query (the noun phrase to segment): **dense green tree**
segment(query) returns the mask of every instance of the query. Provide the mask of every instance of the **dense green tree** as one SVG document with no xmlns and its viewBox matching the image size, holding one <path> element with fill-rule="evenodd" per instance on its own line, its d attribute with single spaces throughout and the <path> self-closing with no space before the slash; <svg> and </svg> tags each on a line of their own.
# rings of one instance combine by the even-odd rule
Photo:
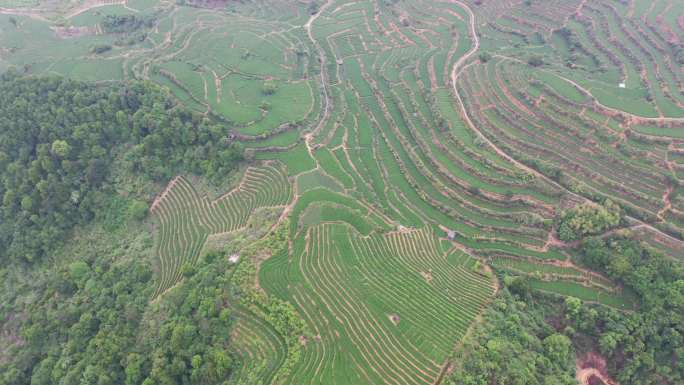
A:
<svg viewBox="0 0 684 385">
<path fill-rule="evenodd" d="M 465 346 L 457 354 L 455 371 L 445 380 L 448 385 L 488 385 L 492 384 L 549 385 L 575 385 L 574 372 L 574 349 L 568 337 L 555 331 L 546 321 L 546 317 L 555 313 L 558 309 L 538 303 L 536 299 L 528 298 L 523 302 L 521 297 L 512 294 L 506 286 L 485 314 L 485 323 L 477 327 L 472 337 L 465 342 Z"/>
<path fill-rule="evenodd" d="M 558 226 L 558 233 L 561 240 L 567 241 L 571 241 L 579 239 L 587 235 L 598 234 L 618 225 L 620 221 L 621 217 L 620 207 L 610 200 L 606 200 L 604 204 L 598 205 L 591 203 L 586 203 L 571 209 L 565 211 L 561 214 Z"/>
<path fill-rule="evenodd" d="M 596 308 L 584 306 L 574 318 L 574 328 L 595 339 L 601 353 L 606 354 L 610 370 L 621 384 L 637 384 L 641 385 L 682 383 L 684 379 L 684 294 L 684 270 L 680 262 L 669 258 L 633 239 L 616 237 L 604 239 L 590 237 L 583 241 L 580 250 L 582 263 L 603 272 L 626 288 L 634 291 L 640 301 L 639 310 L 629 313 L 622 313 L 602 307 Z"/>
<path fill-rule="evenodd" d="M 111 195 L 110 174 L 114 166 L 148 179 L 163 182 L 180 172 L 204 175 L 213 180 L 226 176 L 242 158 L 242 148 L 230 140 L 229 131 L 226 127 L 177 106 L 165 91 L 155 85 L 145 82 L 101 86 L 55 77 L 23 77 L 9 71 L 0 77 L 0 194 L 2 201 L 0 212 L 0 261 L 5 262 L 9 259 L 30 262 L 40 258 L 65 238 L 74 225 L 88 223 L 103 207 L 104 197 Z M 143 218 L 144 201 L 130 206 L 131 218 Z"/>
<path fill-rule="evenodd" d="M 136 200 L 131 203 L 128 208 L 128 216 L 136 220 L 143 220 L 147 215 L 149 209 L 149 205 L 145 202 Z"/>
</svg>

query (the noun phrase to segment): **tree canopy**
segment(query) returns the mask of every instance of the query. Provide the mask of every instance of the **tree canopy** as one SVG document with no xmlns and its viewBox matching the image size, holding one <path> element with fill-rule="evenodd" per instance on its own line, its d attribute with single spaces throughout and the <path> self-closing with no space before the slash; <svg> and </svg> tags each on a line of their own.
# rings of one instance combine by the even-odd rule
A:
<svg viewBox="0 0 684 385">
<path fill-rule="evenodd" d="M 615 203 L 610 200 L 606 200 L 604 204 L 598 205 L 591 203 L 586 203 L 565 211 L 561 214 L 558 229 L 558 233 L 561 240 L 568 241 L 578 240 L 586 235 L 592 235 L 599 234 L 619 224 L 621 218 L 620 207 Z"/>
<path fill-rule="evenodd" d="M 146 82 L 101 86 L 55 77 L 22 77 L 10 72 L 0 77 L 0 195 L 2 199 L 0 210 L 0 261 L 12 259 L 30 262 L 40 258 L 64 238 L 73 225 L 86 223 L 96 216 L 111 186 L 111 173 L 114 163 L 149 180 L 164 182 L 176 173 L 188 172 L 215 178 L 226 175 L 242 157 L 241 147 L 230 140 L 228 128 L 177 106 L 163 89 Z"/>
</svg>

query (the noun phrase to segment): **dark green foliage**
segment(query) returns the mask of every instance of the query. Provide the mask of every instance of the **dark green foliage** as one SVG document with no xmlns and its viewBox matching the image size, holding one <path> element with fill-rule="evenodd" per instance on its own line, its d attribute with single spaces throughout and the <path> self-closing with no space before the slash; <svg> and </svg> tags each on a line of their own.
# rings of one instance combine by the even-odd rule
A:
<svg viewBox="0 0 684 385">
<path fill-rule="evenodd" d="M 130 46 L 144 41 L 147 37 L 147 29 L 153 27 L 156 20 L 154 15 L 149 15 L 139 16 L 131 14 L 127 15 L 106 15 L 100 25 L 105 33 L 110 33 L 119 35 L 114 44 L 117 46 Z M 98 54 L 108 51 L 112 47 L 104 46 L 94 47 L 103 51 L 92 51 Z"/>
<path fill-rule="evenodd" d="M 315 1 L 311 1 L 308 6 L 307 9 L 308 13 L 311 15 L 312 15 L 316 14 L 319 10 L 319 6 L 317 2 Z"/>
<path fill-rule="evenodd" d="M 130 203 L 128 207 L 128 216 L 133 219 L 139 221 L 144 219 L 147 215 L 149 209 L 149 205 L 145 202 L 136 200 Z"/>
<path fill-rule="evenodd" d="M 154 288 L 148 254 L 143 254 L 152 245 L 138 241 L 140 231 L 132 231 L 122 237 L 93 234 L 92 238 L 105 237 L 101 240 L 86 239 L 75 249 L 87 249 L 73 262 L 61 268 L 46 270 L 40 286 L 33 289 L 39 295 L 30 307 L 24 307 L 19 300 L 14 306 L 25 317 L 20 334 L 24 344 L 14 348 L 9 363 L 0 363 L 0 383 L 4 385 L 67 384 L 137 385 L 142 384 L 220 384 L 229 377 L 233 364 L 230 342 L 231 318 L 230 282 L 232 271 L 225 257 L 201 262 L 194 268 L 194 273 L 156 302 L 149 302 Z M 130 258 L 119 258 L 120 253 L 130 253 Z M 12 293 L 3 293 L 4 299 Z"/>
<path fill-rule="evenodd" d="M 65 238 L 66 234 L 74 225 L 87 223 L 101 210 L 110 186 L 109 179 L 112 165 L 118 161 L 129 171 L 148 179 L 163 182 L 180 172 L 201 174 L 215 180 L 227 174 L 241 158 L 242 149 L 230 140 L 227 128 L 177 107 L 163 90 L 153 84 L 142 82 L 101 87 L 56 77 L 20 77 L 9 72 L 0 78 L 0 194 L 2 198 L 0 214 L 0 261 L 6 262 L 8 258 L 30 262 L 42 256 Z M 139 205 L 135 217 L 141 217 Z"/>
<path fill-rule="evenodd" d="M 205 260 L 195 267 L 192 276 L 186 276 L 184 283 L 168 292 L 161 301 L 158 312 L 142 327 L 150 333 L 143 338 L 143 343 L 133 349 L 132 358 L 126 366 L 127 380 L 126 384 L 138 384 L 144 381 L 151 384 L 211 384 L 220 383 L 227 379 L 233 366 L 233 358 L 229 350 L 231 321 L 229 305 L 231 271 L 226 258 L 219 258 L 209 263 Z"/>
<path fill-rule="evenodd" d="M 265 81 L 262 87 L 262 93 L 265 95 L 270 95 L 274 94 L 277 90 L 278 89 L 278 85 L 273 81 Z"/>
<path fill-rule="evenodd" d="M 635 313 L 625 314 L 602 308 L 598 314 L 589 314 L 586 308 L 576 319 L 575 329 L 596 338 L 601 353 L 607 356 L 609 367 L 621 384 L 669 384 L 682 383 L 684 379 L 684 306 L 684 270 L 681 264 L 630 239 L 616 238 L 605 240 L 590 238 L 583 242 L 581 249 L 582 262 L 597 270 L 606 272 L 611 278 L 634 290 L 641 298 L 641 308 Z"/>
<path fill-rule="evenodd" d="M 483 52 L 478 55 L 479 60 L 483 63 L 487 63 L 490 59 L 491 61 L 492 56 L 490 53 L 486 52 Z"/>
<path fill-rule="evenodd" d="M 144 259 L 132 258 L 122 263 L 114 261 L 111 255 L 107 255 L 106 249 L 115 250 L 120 246 L 110 241 L 106 245 L 86 251 L 75 261 L 62 267 L 53 267 L 40 273 L 37 283 L 16 283 L 10 292 L 3 293 L 3 301 L 14 295 L 21 295 L 23 285 L 37 285 L 32 288 L 35 298 L 28 308 L 19 301 L 6 301 L 4 306 L 13 306 L 24 320 L 18 334 L 23 344 L 12 349 L 9 362 L 0 363 L 0 383 L 9 385 L 48 384 L 124 384 L 124 369 L 122 365 L 129 350 L 137 344 L 139 331 L 138 326 L 142 318 L 150 293 L 152 272 Z"/>
<path fill-rule="evenodd" d="M 674 54 L 676 61 L 680 64 L 684 64 L 684 46 L 680 45 L 674 45 L 673 48 Z"/>
<path fill-rule="evenodd" d="M 148 28 L 153 26 L 155 19 L 151 16 L 139 17 L 130 13 L 130 15 L 106 15 L 101 23 L 103 30 L 107 33 L 130 33 L 138 30 L 142 28 Z"/>
<path fill-rule="evenodd" d="M 606 240 L 591 237 L 584 240 L 579 248 L 581 262 L 596 270 L 604 272 L 612 279 L 636 293 L 642 302 L 636 312 L 624 313 L 609 307 L 583 303 L 576 298 L 568 297 L 560 304 L 556 297 L 543 295 L 530 290 L 522 277 L 504 277 L 505 288 L 485 315 L 485 323 L 477 328 L 475 333 L 455 359 L 458 364 L 448 384 L 574 384 L 574 358 L 588 352 L 597 352 L 605 357 L 611 376 L 623 385 L 679 384 L 684 379 L 684 270 L 679 262 L 672 260 L 634 240 L 614 237 Z"/>
<path fill-rule="evenodd" d="M 92 48 L 91 47 L 91 52 L 95 54 L 101 54 L 109 51 L 112 49 L 111 45 L 99 45 Z"/>
<path fill-rule="evenodd" d="M 566 27 L 563 27 L 556 31 L 556 32 L 560 34 L 561 36 L 565 40 L 568 45 L 570 51 L 573 52 L 578 49 L 582 47 L 580 42 L 574 31 Z"/>
<path fill-rule="evenodd" d="M 544 63 L 544 61 L 542 57 L 535 55 L 529 58 L 527 62 L 530 66 L 537 67 L 542 66 Z"/>
<path fill-rule="evenodd" d="M 528 298 L 532 290 L 531 285 L 529 281 L 529 277 L 525 276 L 505 276 L 504 279 L 504 283 L 510 292 L 517 295 L 522 298 Z"/>
<path fill-rule="evenodd" d="M 457 366 L 452 375 L 445 381 L 445 385 L 534 384 L 552 385 L 577 384 L 574 375 L 574 350 L 568 337 L 559 333 L 546 322 L 545 318 L 554 314 L 556 309 L 529 299 L 524 302 L 505 289 L 486 313 L 486 322 L 477 328 L 473 337 L 455 359 Z"/>
<path fill-rule="evenodd" d="M 620 207 L 609 199 L 602 205 L 598 205 L 587 203 L 565 211 L 561 214 L 558 226 L 558 233 L 561 240 L 566 241 L 571 241 L 579 239 L 587 235 L 592 235 L 599 234 L 619 224 L 621 218 Z"/>
</svg>

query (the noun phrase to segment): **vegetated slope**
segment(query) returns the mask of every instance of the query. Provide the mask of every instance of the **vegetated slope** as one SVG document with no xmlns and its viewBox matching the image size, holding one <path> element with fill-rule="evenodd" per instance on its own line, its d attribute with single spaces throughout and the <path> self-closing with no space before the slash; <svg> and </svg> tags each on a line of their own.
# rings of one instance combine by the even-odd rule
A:
<svg viewBox="0 0 684 385">
<path fill-rule="evenodd" d="M 600 1 L 568 3 L 556 6 L 532 1 L 532 5 L 484 4 L 475 8 L 478 15 L 486 24 L 482 29 L 483 60 L 464 69 L 457 86 L 470 116 L 482 133 L 511 155 L 556 180 L 568 189 L 594 200 L 613 199 L 620 203 L 628 214 L 652 224 L 661 231 L 682 240 L 682 203 L 679 194 L 682 168 L 678 162 L 684 128 L 684 113 L 681 62 L 682 47 L 678 36 L 684 34 L 681 26 L 672 23 L 681 7 L 670 1 L 642 2 L 614 2 Z M 670 248 L 674 241 L 656 230 L 639 228 L 652 236 L 651 243 L 660 247 Z"/>
<path fill-rule="evenodd" d="M 526 260 L 528 272 L 507 268 L 508 273 L 531 275 L 537 288 L 564 295 L 574 295 L 620 308 L 632 308 L 634 300 L 605 277 L 573 267 L 564 248 L 571 246 L 557 239 L 553 222 L 560 208 L 571 208 L 587 199 L 517 160 L 518 156 L 474 130 L 468 116 L 463 115 L 452 80 L 470 75 L 463 59 L 472 59 L 476 42 L 471 30 L 474 17 L 465 4 L 411 1 L 393 4 L 360 2 L 346 4 L 329 1 L 306 24 L 315 49 L 320 54 L 324 117 L 298 142 L 286 133 L 275 133 L 265 141 L 271 145 L 253 148 L 258 159 L 279 159 L 299 166 L 295 177 L 297 190 L 290 217 L 292 244 L 289 255 L 271 259 L 262 265 L 261 283 L 265 290 L 293 303 L 315 334 L 306 338 L 303 357 L 293 371 L 288 383 L 330 382 L 415 383 L 437 381 L 442 364 L 481 306 L 467 301 L 472 294 L 486 303 L 487 288 L 475 286 L 454 305 L 440 304 L 442 296 L 460 286 L 444 286 L 435 292 L 400 301 L 404 287 L 416 287 L 416 292 L 437 283 L 440 270 L 457 283 L 463 275 L 450 264 L 448 246 L 432 258 L 424 257 L 425 268 L 417 268 L 420 260 L 402 256 L 416 243 L 417 255 L 429 255 L 430 245 L 440 238 L 472 262 L 468 255 Z M 425 311 L 418 306 L 434 302 L 442 309 L 456 307 L 456 313 L 443 315 L 466 322 L 442 344 L 431 345 L 429 333 L 410 338 L 412 322 L 424 333 L 431 331 L 428 320 L 419 322 L 412 317 Z M 382 251 L 384 242 L 396 242 L 388 228 L 406 237 L 421 235 L 423 241 L 405 241 L 404 247 Z M 569 274 L 536 274 L 552 265 L 569 265 Z M 478 92 L 493 92 L 502 86 L 482 83 Z M 483 277 L 488 274 L 475 265 L 469 274 Z M 479 107 L 484 111 L 497 109 L 498 100 Z M 403 280 L 392 277 L 403 269 L 409 272 Z M 330 339 L 346 346 L 342 352 L 337 345 L 330 345 Z M 392 366 L 407 359 L 414 364 Z M 466 109 L 470 111 L 469 99 L 463 97 Z M 519 102 L 513 108 L 528 108 Z M 392 272 L 377 274 L 385 267 Z"/>
<path fill-rule="evenodd" d="M 243 141 L 256 160 L 280 160 L 287 168 L 278 171 L 276 192 L 270 182 L 212 202 L 198 194 L 187 180 L 179 177 L 153 208 L 157 215 L 160 270 L 157 298 L 184 274 L 189 275 L 208 234 L 240 228 L 263 192 L 285 197 L 289 219 L 286 247 L 262 264 L 254 298 L 278 298 L 307 323 L 308 330 L 296 336 L 282 334 L 283 318 L 263 316 L 271 307 L 258 301 L 248 310 L 236 305 L 237 328 L 233 334 L 240 364 L 231 382 L 321 383 L 436 383 L 449 367 L 449 355 L 496 289 L 494 277 L 481 263 L 488 259 L 500 275 L 514 275 L 540 291 L 579 297 L 618 308 L 633 308 L 631 293 L 604 276 L 576 266 L 569 258 L 576 243 L 561 241 L 556 229 L 563 210 L 609 197 L 620 203 L 623 213 L 598 236 L 608 237 L 624 226 L 681 256 L 680 120 L 661 118 L 626 102 L 638 99 L 631 76 L 625 78 L 624 113 L 606 100 L 621 91 L 584 84 L 604 75 L 596 59 L 572 42 L 573 33 L 585 35 L 574 23 L 579 22 L 586 10 L 599 18 L 613 13 L 609 2 L 443 2 L 416 0 L 389 2 L 331 0 L 288 9 L 280 2 L 253 1 L 219 10 L 163 4 L 159 19 L 142 45 L 78 55 L 75 62 L 92 64 L 106 61 L 124 69 L 122 77 L 146 77 L 167 86 L 183 102 L 231 124 L 231 136 L 215 142 Z M 577 59 L 584 67 L 567 66 L 546 50 L 555 45 L 567 47 L 571 64 Z M 43 22 L 21 18 L 16 36 Z M 632 14 L 643 14 L 645 2 L 637 1 Z M 85 15 L 82 23 L 98 24 L 97 15 Z M 666 110 L 656 96 L 648 108 Z M 12 62 L 28 62 L 21 49 Z M 629 20 L 630 9 L 611 18 Z M 256 266 L 271 254 L 249 261 Z"/>
<path fill-rule="evenodd" d="M 429 229 L 363 236 L 347 225 L 327 223 L 311 226 L 305 232 L 303 242 L 296 239 L 291 260 L 285 255 L 268 260 L 262 267 L 261 282 L 265 289 L 287 299 L 297 306 L 313 333 L 304 340 L 304 353 L 288 383 L 305 384 L 329 383 L 344 384 L 364 383 L 431 384 L 439 377 L 445 358 L 493 293 L 492 277 L 481 273 L 472 258 L 459 251 L 442 251 L 439 241 Z"/>
<path fill-rule="evenodd" d="M 236 309 L 237 322 L 231 336 L 235 343 L 235 348 L 240 358 L 240 364 L 231 375 L 234 384 L 270 384 L 278 370 L 283 364 L 286 356 L 286 346 L 280 335 L 274 330 L 272 325 L 245 309 Z"/>
<path fill-rule="evenodd" d="M 182 170 L 213 177 L 227 174 L 243 154 L 233 141 L 227 140 L 227 132 L 211 122 L 178 107 L 164 90 L 153 84 L 140 82 L 102 86 L 56 77 L 21 77 L 15 71 L 0 76 L 0 160 L 2 207 L 0 215 L 0 257 L 3 261 L 36 262 L 67 238 L 75 225 L 87 223 L 106 209 L 107 197 L 113 193 L 111 187 L 113 166 L 136 174 L 136 180 L 147 182 L 162 180 Z"/>
<path fill-rule="evenodd" d="M 145 220 L 155 181 L 180 172 L 224 179 L 242 154 L 223 128 L 181 107 L 164 90 L 151 83 L 92 84 L 56 77 L 21 77 L 9 72 L 0 77 L 0 144 L 3 203 L 0 225 L 3 234 L 0 261 L 0 383 L 11 385 L 94 382 L 102 384 L 140 384 L 149 377 L 148 383 L 183 381 L 218 383 L 225 380 L 232 367 L 229 336 L 232 325 L 228 304 L 232 268 L 226 259 L 205 260 L 172 294 L 150 303 L 155 288 L 152 266 L 154 247 L 149 225 Z"/>
<path fill-rule="evenodd" d="M 668 0 L 646 1 L 600 1 L 566 1 L 518 3 L 508 2 L 486 2 L 474 8 L 484 22 L 481 30 L 486 49 L 495 49 L 502 54 L 521 58 L 530 55 L 537 55 L 561 74 L 589 90 L 604 105 L 640 116 L 654 118 L 663 117 L 680 118 L 684 115 L 682 82 L 684 78 L 681 67 L 684 62 L 682 47 L 684 32 L 681 24 L 682 4 Z"/>
<path fill-rule="evenodd" d="M 294 127 L 315 118 L 318 112 L 319 102 L 315 83 L 310 76 L 314 64 L 310 55 L 308 41 L 302 28 L 292 28 L 293 24 L 304 23 L 307 8 L 302 4 L 293 6 L 288 1 L 216 2 L 171 2 L 153 1 L 87 2 L 73 10 L 57 9 L 50 2 L 28 10 L 23 7 L 4 9 L 0 17 L 0 44 L 5 48 L 0 59 L 0 69 L 15 65 L 32 74 L 55 73 L 82 80 L 105 81 L 135 79 L 150 79 L 169 88 L 187 107 L 231 122 L 231 127 L 245 138 Z M 64 3 L 62 8 L 71 8 L 76 4 Z"/>
<path fill-rule="evenodd" d="M 291 189 L 282 166 L 274 163 L 258 167 L 251 167 L 247 169 L 239 185 L 233 190 L 212 201 L 205 195 L 200 195 L 189 181 L 181 176 L 174 178 L 163 192 L 155 201 L 150 209 L 158 224 L 157 233 L 157 253 L 159 257 L 159 269 L 160 275 L 155 297 L 162 293 L 175 284 L 181 277 L 184 266 L 190 267 L 196 262 L 209 235 L 236 231 L 245 226 L 249 217 L 255 209 L 262 207 L 283 206 L 291 199 Z"/>
</svg>

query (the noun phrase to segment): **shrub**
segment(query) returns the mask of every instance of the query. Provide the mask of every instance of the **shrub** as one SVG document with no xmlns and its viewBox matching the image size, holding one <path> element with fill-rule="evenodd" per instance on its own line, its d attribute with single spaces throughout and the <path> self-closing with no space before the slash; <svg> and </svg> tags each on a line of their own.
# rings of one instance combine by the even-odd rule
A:
<svg viewBox="0 0 684 385">
<path fill-rule="evenodd" d="M 542 57 L 536 55 L 530 57 L 527 62 L 530 66 L 537 67 L 542 66 L 544 63 Z"/>
<path fill-rule="evenodd" d="M 109 51 L 113 48 L 112 47 L 111 45 L 99 45 L 91 48 L 91 53 L 97 54 L 101 54 Z"/>
<path fill-rule="evenodd" d="M 597 205 L 590 203 L 586 203 L 562 213 L 559 221 L 558 232 L 560 239 L 564 241 L 571 241 L 579 239 L 586 235 L 599 234 L 619 224 L 620 220 L 620 207 L 609 199 L 602 205 Z"/>
<path fill-rule="evenodd" d="M 149 205 L 145 202 L 136 200 L 131 202 L 128 208 L 127 213 L 129 218 L 140 221 L 144 219 L 147 215 L 149 209 Z"/>
</svg>

